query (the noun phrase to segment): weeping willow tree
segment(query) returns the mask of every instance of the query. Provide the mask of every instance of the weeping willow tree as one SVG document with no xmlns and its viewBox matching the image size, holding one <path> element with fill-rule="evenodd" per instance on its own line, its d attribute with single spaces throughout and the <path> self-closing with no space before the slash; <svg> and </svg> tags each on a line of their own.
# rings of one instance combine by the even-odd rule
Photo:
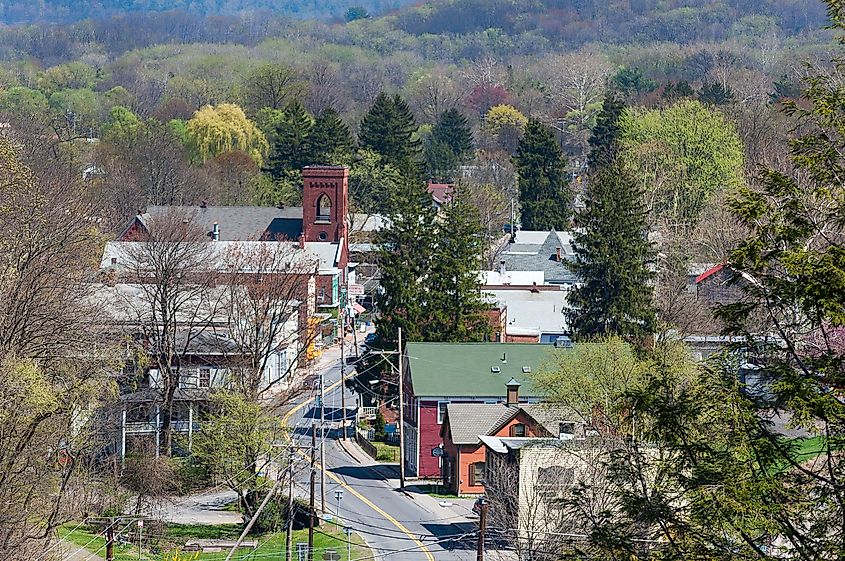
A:
<svg viewBox="0 0 845 561">
<path fill-rule="evenodd" d="M 257 125 L 248 119 L 242 109 L 234 104 L 225 103 L 214 106 L 208 105 L 197 111 L 187 124 L 186 131 L 189 146 L 198 160 L 205 162 L 225 152 L 240 151 L 247 153 L 260 166 L 269 152 L 269 145 L 266 138 Z"/>
</svg>

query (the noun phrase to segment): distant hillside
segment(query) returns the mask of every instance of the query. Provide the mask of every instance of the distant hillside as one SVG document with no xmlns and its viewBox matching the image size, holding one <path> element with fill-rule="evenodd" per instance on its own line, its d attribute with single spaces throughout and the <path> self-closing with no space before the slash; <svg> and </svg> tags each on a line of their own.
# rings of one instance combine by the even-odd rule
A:
<svg viewBox="0 0 845 561">
<path fill-rule="evenodd" d="M 826 23 L 826 9 L 819 0 L 436 0 L 422 5 L 402 10 L 397 16 L 396 27 L 414 35 L 435 34 L 465 34 L 498 28 L 508 35 L 531 33 L 556 43 L 580 44 L 589 42 L 620 43 L 663 41 L 683 44 L 698 41 L 720 41 L 733 37 L 751 36 L 781 38 L 819 29 Z"/>
<path fill-rule="evenodd" d="M 410 4 L 410 0 L 8 0 L 0 4 L 0 20 L 9 24 L 43 22 L 70 22 L 83 19 L 108 17 L 125 13 L 142 12 L 158 12 L 175 10 L 202 15 L 233 15 L 249 11 L 265 11 L 298 18 L 321 19 L 342 18 L 350 7 L 363 7 L 369 14 L 376 15 Z"/>
</svg>

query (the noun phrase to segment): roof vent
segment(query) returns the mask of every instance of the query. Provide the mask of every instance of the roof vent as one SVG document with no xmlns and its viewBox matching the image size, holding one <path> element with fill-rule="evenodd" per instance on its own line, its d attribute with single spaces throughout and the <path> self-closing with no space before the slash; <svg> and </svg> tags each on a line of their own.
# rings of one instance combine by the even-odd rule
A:
<svg viewBox="0 0 845 561">
<path fill-rule="evenodd" d="M 506 353 L 503 353 L 501 360 L 502 363 L 507 363 L 507 358 Z"/>
<path fill-rule="evenodd" d="M 530 366 L 522 366 L 522 372 L 526 374 L 531 373 L 532 370 Z"/>
<path fill-rule="evenodd" d="M 491 369 L 490 369 L 492 373 L 499 373 L 501 372 L 501 368 L 497 366 L 491 366 Z"/>
</svg>

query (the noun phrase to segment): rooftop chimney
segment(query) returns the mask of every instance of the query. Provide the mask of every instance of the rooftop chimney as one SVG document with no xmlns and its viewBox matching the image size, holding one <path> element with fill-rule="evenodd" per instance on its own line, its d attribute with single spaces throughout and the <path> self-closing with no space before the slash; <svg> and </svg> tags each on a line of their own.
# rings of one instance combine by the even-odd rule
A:
<svg viewBox="0 0 845 561">
<path fill-rule="evenodd" d="M 556 250 L 556 260 L 557 262 L 561 262 L 562 258 L 562 249 L 561 247 L 557 247 Z"/>
<path fill-rule="evenodd" d="M 218 222 L 214 222 L 212 232 L 212 240 L 215 241 L 219 241 L 220 239 L 220 230 Z"/>
<path fill-rule="evenodd" d="M 507 271 L 506 267 L 506 263 L 505 259 L 500 261 L 499 271 L 500 275 L 505 275 Z"/>
<path fill-rule="evenodd" d="M 507 396 L 506 405 L 510 406 L 514 406 L 518 405 L 519 401 L 519 389 L 521 385 L 515 378 L 511 378 L 506 384 L 507 392 Z"/>
</svg>

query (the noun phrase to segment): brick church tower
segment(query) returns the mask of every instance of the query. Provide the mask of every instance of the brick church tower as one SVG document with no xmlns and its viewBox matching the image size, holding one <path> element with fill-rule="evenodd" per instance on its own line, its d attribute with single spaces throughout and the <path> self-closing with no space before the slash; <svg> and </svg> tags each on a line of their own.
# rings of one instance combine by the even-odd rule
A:
<svg viewBox="0 0 845 561">
<path fill-rule="evenodd" d="M 303 234 L 305 242 L 326 242 L 337 243 L 343 239 L 344 245 L 348 244 L 348 169 L 344 167 L 326 166 L 307 166 L 302 170 L 303 182 Z"/>
</svg>

